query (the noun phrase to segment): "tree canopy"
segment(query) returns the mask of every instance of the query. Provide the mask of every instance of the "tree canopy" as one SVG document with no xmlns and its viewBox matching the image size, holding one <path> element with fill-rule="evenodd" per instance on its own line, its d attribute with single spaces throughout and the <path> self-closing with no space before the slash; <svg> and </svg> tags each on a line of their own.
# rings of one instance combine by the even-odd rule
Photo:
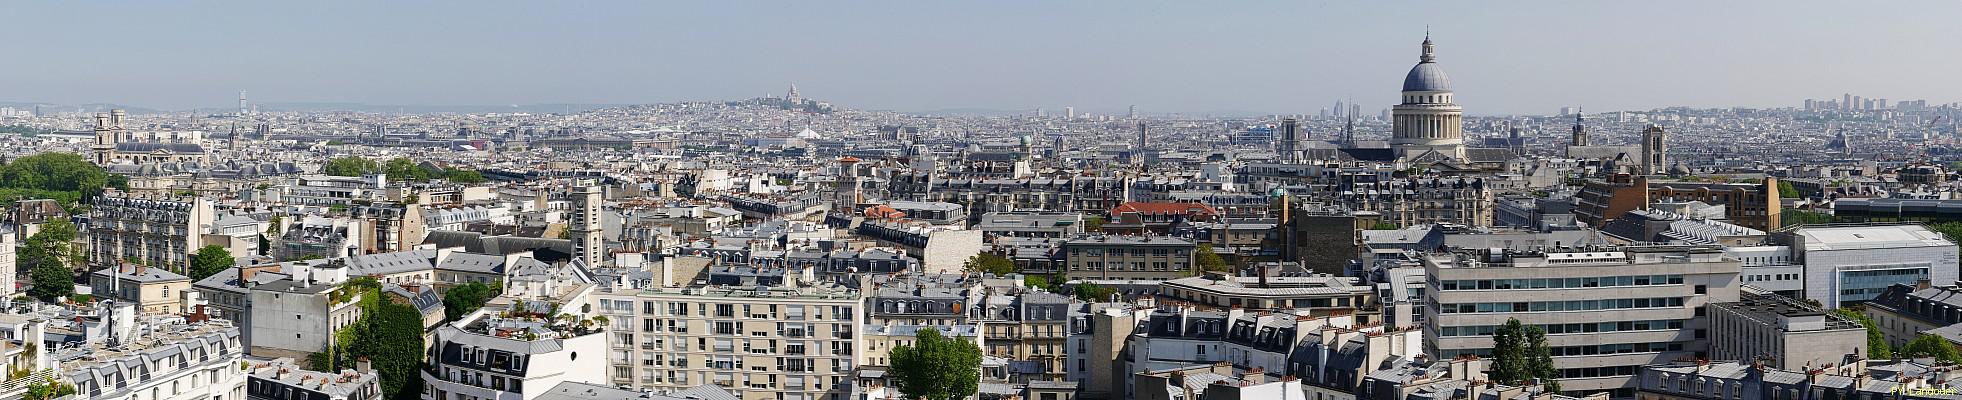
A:
<svg viewBox="0 0 1962 400">
<path fill-rule="evenodd" d="M 78 154 L 50 152 L 17 158 L 0 167 L 0 187 L 6 195 L 17 197 L 50 198 L 69 203 L 98 194 L 106 187 L 116 187 L 127 190 L 127 177 L 111 174 Z"/>
<path fill-rule="evenodd" d="M 1223 258 L 1215 252 L 1210 244 L 1199 244 L 1195 252 L 1195 256 L 1196 262 L 1202 271 L 1213 272 L 1231 272 L 1231 268 Z"/>
<path fill-rule="evenodd" d="M 1102 228 L 1106 221 L 1102 216 L 1088 216 L 1084 218 L 1084 230 L 1087 232 L 1102 232 L 1104 228 Z"/>
<path fill-rule="evenodd" d="M 1083 282 L 1077 284 L 1072 287 L 1072 291 L 1075 297 L 1086 302 L 1109 302 L 1112 295 L 1116 293 L 1116 289 L 1102 286 L 1095 283 L 1087 282 Z"/>
<path fill-rule="evenodd" d="M 217 245 L 207 245 L 200 248 L 191 258 L 189 276 L 195 282 L 233 267 L 236 261 L 228 249 Z"/>
<path fill-rule="evenodd" d="M 1544 329 L 1538 326 L 1526 326 L 1515 318 L 1509 318 L 1505 324 L 1496 329 L 1493 336 L 1494 344 L 1493 353 L 1494 361 L 1489 376 L 1493 381 L 1510 384 L 1525 383 L 1537 378 L 1542 379 L 1548 391 L 1560 391 L 1557 380 L 1559 372 L 1553 367 Z"/>
<path fill-rule="evenodd" d="M 360 295 L 358 305 L 363 311 L 362 316 L 356 321 L 335 332 L 337 344 L 323 353 L 314 353 L 307 358 L 311 369 L 323 371 L 337 371 L 352 366 L 356 360 L 367 359 L 381 380 L 382 393 L 385 398 L 418 398 L 422 386 L 417 369 L 423 358 L 422 325 L 421 313 L 412 306 L 383 300 L 379 283 L 370 277 L 353 278 L 339 288 L 340 296 Z"/>
<path fill-rule="evenodd" d="M 1832 314 L 1860 323 L 1866 329 L 1867 345 L 1867 355 L 1869 359 L 1888 359 L 1893 358 L 1893 353 L 1890 345 L 1884 335 L 1870 318 L 1857 310 L 1844 308 L 1831 310 Z"/>
<path fill-rule="evenodd" d="M 57 298 L 74 295 L 75 273 L 70 266 L 81 262 L 82 252 L 73 244 L 77 234 L 76 227 L 65 219 L 57 218 L 44 223 L 39 231 L 23 242 L 18 259 L 19 268 L 28 270 L 33 286 L 28 290 L 29 295 L 43 301 L 53 301 Z"/>
<path fill-rule="evenodd" d="M 335 176 L 354 176 L 354 177 L 371 175 L 382 171 L 381 165 L 372 160 L 360 157 L 349 156 L 330 160 L 322 167 L 322 173 Z"/>
<path fill-rule="evenodd" d="M 972 342 L 956 338 L 946 338 L 936 329 L 919 329 L 914 343 L 892 348 L 890 374 L 897 383 L 899 390 L 909 396 L 935 400 L 947 400 L 964 398 L 976 392 L 980 376 L 981 350 Z"/>
<path fill-rule="evenodd" d="M 480 282 L 472 282 L 456 286 L 446 290 L 443 294 L 443 301 L 445 308 L 445 316 L 447 321 L 454 321 L 480 308 L 489 300 L 499 295 L 500 289 Z"/>
<path fill-rule="evenodd" d="M 1012 260 L 990 253 L 983 252 L 975 255 L 966 260 L 963 266 L 966 271 L 988 273 L 998 276 L 1004 276 L 1017 271 Z"/>
<path fill-rule="evenodd" d="M 1962 362 L 1962 351 L 1958 351 L 1954 343 L 1939 335 L 1922 333 L 1901 349 L 1902 355 L 1909 357 L 1926 357 L 1950 363 Z"/>
</svg>

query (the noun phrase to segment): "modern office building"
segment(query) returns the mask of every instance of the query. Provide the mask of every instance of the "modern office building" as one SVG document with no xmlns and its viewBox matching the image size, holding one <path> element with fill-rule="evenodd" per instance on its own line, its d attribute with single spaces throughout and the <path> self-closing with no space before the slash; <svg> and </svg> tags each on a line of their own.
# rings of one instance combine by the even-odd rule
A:
<svg viewBox="0 0 1962 400">
<path fill-rule="evenodd" d="M 1427 254 L 1421 258 L 1427 279 L 1424 313 L 1426 353 L 1445 358 L 1465 356 L 1491 357 L 1494 331 L 1511 319 L 1544 328 L 1563 389 L 1577 391 L 1611 390 L 1630 395 L 1634 376 L 1641 366 L 1706 355 L 1712 328 L 1706 321 L 1707 305 L 1739 301 L 1739 263 L 1714 246 L 1645 246 L 1601 249 L 1532 251 L 1486 250 Z"/>
<path fill-rule="evenodd" d="M 1807 226 L 1772 235 L 1772 240 L 1791 247 L 1796 263 L 1804 266 L 1804 298 L 1818 301 L 1829 306 L 1842 307 L 1874 299 L 1894 284 L 1913 285 L 1924 279 L 1934 282 L 1955 282 L 1958 278 L 1958 253 L 1956 245 L 1939 233 L 1919 225 L 1869 225 L 1865 226 Z"/>
</svg>

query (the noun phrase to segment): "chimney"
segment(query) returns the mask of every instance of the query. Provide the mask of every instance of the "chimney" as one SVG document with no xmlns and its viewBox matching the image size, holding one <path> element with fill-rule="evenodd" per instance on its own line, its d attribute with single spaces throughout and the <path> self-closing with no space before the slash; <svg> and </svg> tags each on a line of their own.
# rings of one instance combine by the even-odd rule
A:
<svg viewBox="0 0 1962 400">
<path fill-rule="evenodd" d="M 1932 288 L 1932 280 L 1926 277 L 1923 277 L 1916 280 L 1915 285 L 1916 290 L 1923 290 Z"/>
<path fill-rule="evenodd" d="M 1265 373 L 1264 368 L 1256 366 L 1246 371 L 1241 378 L 1242 381 L 1252 385 L 1257 385 L 1265 383 Z"/>
<path fill-rule="evenodd" d="M 360 373 L 365 374 L 372 372 L 372 365 L 370 360 L 366 357 L 359 357 L 355 362 L 355 370 Z"/>
</svg>

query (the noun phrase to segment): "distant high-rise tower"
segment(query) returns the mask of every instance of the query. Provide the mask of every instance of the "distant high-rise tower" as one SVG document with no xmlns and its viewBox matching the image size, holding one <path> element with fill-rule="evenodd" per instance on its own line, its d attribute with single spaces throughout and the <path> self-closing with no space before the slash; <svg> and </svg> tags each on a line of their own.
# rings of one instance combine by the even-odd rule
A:
<svg viewBox="0 0 1962 400">
<path fill-rule="evenodd" d="M 1068 119 L 1073 120 L 1076 118 L 1076 114 L 1074 110 L 1073 106 L 1065 106 L 1065 118 Z"/>
<path fill-rule="evenodd" d="M 1589 146 L 1589 137 L 1583 124 L 1583 114 L 1577 110 L 1574 114 L 1575 118 L 1570 141 L 1570 146 Z"/>
<path fill-rule="evenodd" d="M 802 99 L 795 84 L 791 82 L 786 98 L 787 102 L 793 105 L 801 104 Z"/>
<path fill-rule="evenodd" d="M 1642 141 L 1641 148 L 1643 159 L 1641 168 L 1648 174 L 1654 175 L 1667 173 L 1668 166 L 1666 158 L 1665 135 L 1664 129 L 1658 125 L 1650 124 L 1642 133 Z"/>
<path fill-rule="evenodd" d="M 1393 108 L 1393 136 L 1391 144 L 1400 158 L 1413 159 L 1432 152 L 1458 160 L 1465 159 L 1462 132 L 1462 108 L 1452 101 L 1453 94 L 1448 77 L 1436 62 L 1433 43 L 1427 35 L 1423 41 L 1420 62 L 1407 73 L 1402 90 L 1402 102 Z"/>
<path fill-rule="evenodd" d="M 572 191 L 572 200 L 577 207 L 571 222 L 568 226 L 570 239 L 576 247 L 575 252 L 590 266 L 599 266 L 605 251 L 603 240 L 602 213 L 602 189 L 592 182 L 578 182 Z"/>
<path fill-rule="evenodd" d="M 1298 160 L 1300 150 L 1298 146 L 1302 137 L 1299 128 L 1298 120 L 1291 118 L 1284 118 L 1281 124 L 1281 138 L 1277 144 L 1276 151 L 1282 161 L 1294 161 Z"/>
<path fill-rule="evenodd" d="M 1137 105 L 1129 105 L 1127 113 L 1127 118 L 1131 118 L 1134 119 L 1138 117 L 1137 110 Z"/>
<path fill-rule="evenodd" d="M 246 95 L 246 91 L 242 90 L 239 93 L 239 98 L 238 102 L 239 107 L 238 114 L 241 116 L 250 115 L 250 108 L 248 107 L 248 103 Z"/>
</svg>

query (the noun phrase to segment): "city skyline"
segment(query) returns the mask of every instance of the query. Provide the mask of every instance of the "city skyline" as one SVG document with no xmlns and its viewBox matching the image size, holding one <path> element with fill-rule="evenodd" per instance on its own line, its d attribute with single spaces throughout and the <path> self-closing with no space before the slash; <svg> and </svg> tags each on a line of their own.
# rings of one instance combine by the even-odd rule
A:
<svg viewBox="0 0 1962 400">
<path fill-rule="evenodd" d="M 1852 4 L 1821 3 L 1811 7 L 1765 7 L 1760 2 L 1643 7 L 1538 2 L 1504 5 L 1431 3 L 1383 5 L 1267 3 L 1230 11 L 1180 4 L 1026 4 L 1021 7 L 889 3 L 846 10 L 807 4 L 694 5 L 614 3 L 545 8 L 495 2 L 468 8 L 370 3 L 317 5 L 310 9 L 250 4 L 32 4 L 20 6 L 22 32 L 64 32 L 15 40 L 17 65 L 0 80 L 0 101 L 66 104 L 114 103 L 168 110 L 224 108 L 238 90 L 250 90 L 258 103 L 358 103 L 375 105 L 630 104 L 738 99 L 780 94 L 794 82 L 809 96 L 854 108 L 917 112 L 955 109 L 1021 112 L 1070 106 L 1086 112 L 1119 113 L 1134 105 L 1144 114 L 1312 114 L 1338 100 L 1362 104 L 1370 113 L 1397 103 L 1391 87 L 1416 56 L 1427 27 L 1437 40 L 1439 62 L 1454 72 L 1468 115 L 1549 114 L 1566 105 L 1601 111 L 1672 107 L 1798 107 L 1804 99 L 1829 99 L 1848 93 L 1900 100 L 1954 101 L 1944 94 L 1962 90 L 1962 78 L 1940 72 L 1955 56 L 1935 50 L 1944 36 L 1935 9 L 1962 5 L 1930 2 L 1913 14 Z M 115 29 L 75 32 L 63 15 L 86 15 Z M 1832 24 L 1790 24 L 1804 19 Z"/>
</svg>

